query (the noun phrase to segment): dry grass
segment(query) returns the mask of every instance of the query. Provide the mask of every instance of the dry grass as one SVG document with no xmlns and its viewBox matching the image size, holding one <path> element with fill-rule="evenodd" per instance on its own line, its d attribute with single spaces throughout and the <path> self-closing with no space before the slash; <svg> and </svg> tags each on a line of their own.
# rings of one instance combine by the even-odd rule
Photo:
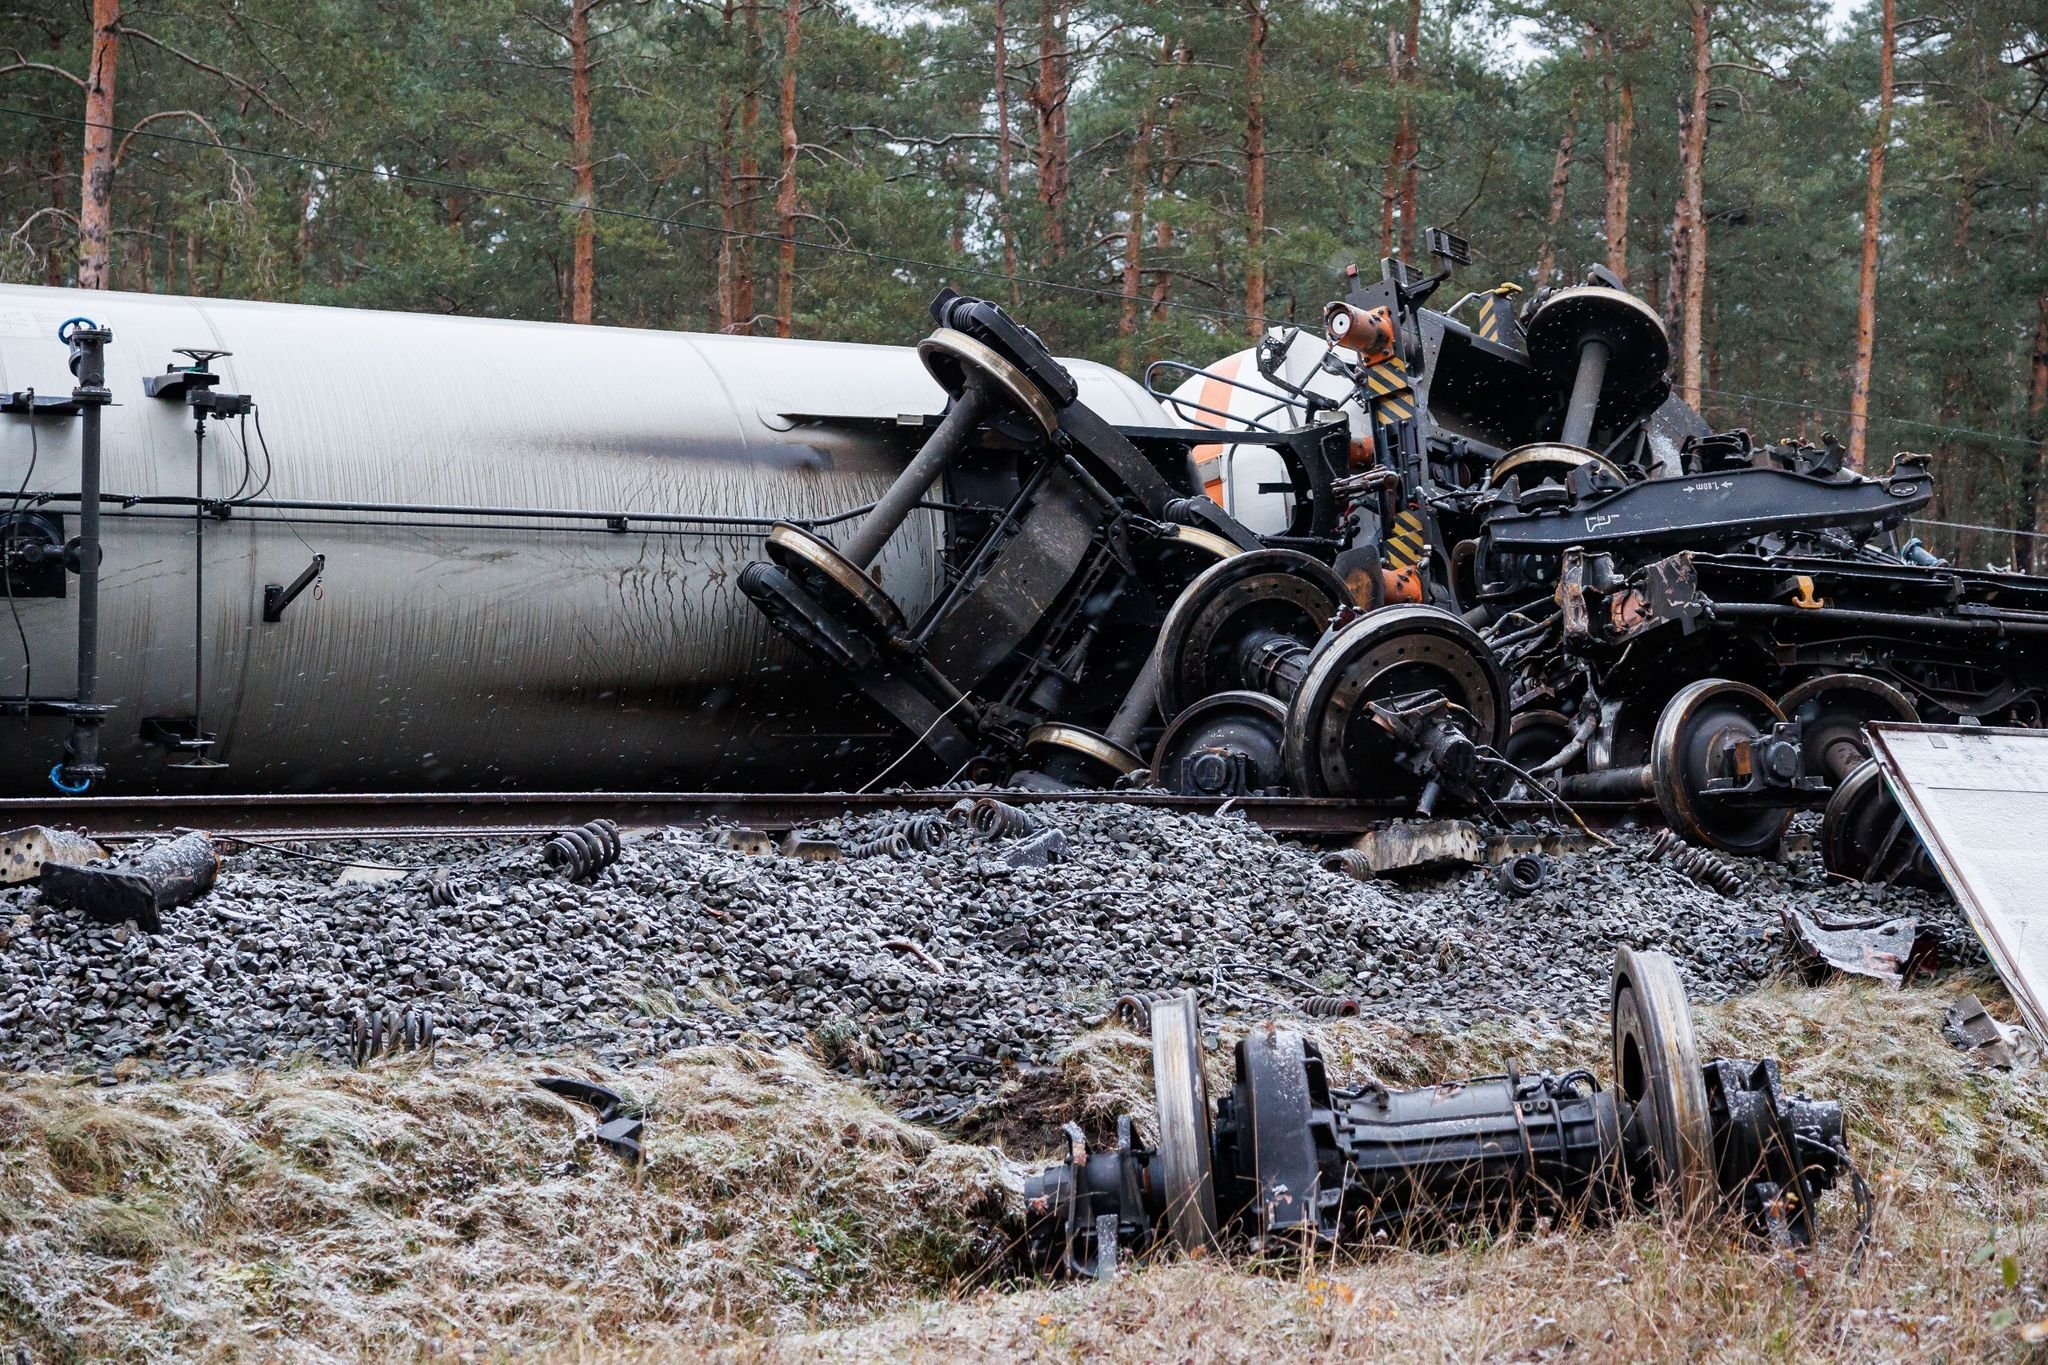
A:
<svg viewBox="0 0 2048 1365">
<path fill-rule="evenodd" d="M 1858 985 L 1769 992 L 1700 1012 L 1713 1050 L 1784 1057 L 1793 1084 L 1849 1102 L 1853 1144 L 1878 1188 L 1878 1243 L 1860 1277 L 1846 1275 L 1847 1199 L 1829 1201 L 1822 1249 L 1786 1259 L 1717 1225 L 1677 1231 L 1652 1218 L 1326 1261 L 1158 1263 L 1111 1286 L 1007 1286 L 991 1275 L 1008 1191 L 1000 1156 L 908 1127 L 801 1058 L 709 1050 L 624 1078 L 651 1109 L 648 1168 L 639 1176 L 573 1141 L 589 1120 L 500 1064 L 229 1076 L 100 1090 L 44 1077 L 0 1080 L 0 1347 L 18 1338 L 45 1357 L 501 1357 L 536 1349 L 559 1359 L 761 1358 L 1226 1360 L 1307 1357 L 1668 1359 L 2022 1357 L 2028 1327 L 2048 1317 L 2048 1103 L 2040 1075 L 1978 1075 L 1937 1034 L 1954 984 L 1899 993 Z M 1508 1052 L 1533 1065 L 1599 1058 L 1604 1030 L 1499 1025 L 1449 1038 L 1336 1022 L 1315 1028 L 1341 1077 L 1366 1064 L 1394 1083 L 1495 1068 Z M 1144 1044 L 1105 1029 L 1016 1096 L 998 1127 L 1020 1144 L 1058 1117 L 1085 1114 L 1094 1128 L 1146 1098 Z"/>
</svg>

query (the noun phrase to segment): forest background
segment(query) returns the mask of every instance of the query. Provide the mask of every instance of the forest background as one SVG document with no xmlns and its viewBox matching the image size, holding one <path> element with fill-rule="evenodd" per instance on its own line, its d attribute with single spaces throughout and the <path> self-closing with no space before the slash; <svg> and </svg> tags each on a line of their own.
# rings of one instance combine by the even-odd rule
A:
<svg viewBox="0 0 2048 1365">
<path fill-rule="evenodd" d="M 1973 564 L 2048 563 L 2048 131 L 2048 0 L 1871 0 L 1859 9 L 1827 0 L 944 0 L 0 0 L 0 280 L 609 324 L 909 343 L 940 284 L 1001 299 L 1056 346 L 1136 373 L 1152 358 L 1218 359 L 1270 321 L 1316 321 L 1350 264 L 1418 253 L 1420 228 L 1446 225 L 1473 243 L 1462 286 L 1571 281 L 1604 264 L 1657 304 L 1671 330 L 1679 389 L 1715 423 L 1769 437 L 1838 433 L 1880 468 L 1899 449 L 1936 455 L 1941 523 L 1920 528 L 1930 543 Z"/>
</svg>

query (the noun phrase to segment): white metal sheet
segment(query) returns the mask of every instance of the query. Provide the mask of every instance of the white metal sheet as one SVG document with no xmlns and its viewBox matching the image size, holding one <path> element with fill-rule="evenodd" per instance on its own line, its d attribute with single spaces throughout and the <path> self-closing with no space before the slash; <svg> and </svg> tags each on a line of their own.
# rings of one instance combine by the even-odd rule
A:
<svg viewBox="0 0 2048 1365">
<path fill-rule="evenodd" d="M 1993 963 L 2037 1036 L 2048 1037 L 2048 860 L 2048 730 L 1883 724 L 1869 726 L 1876 757 L 1891 789 L 1984 944 Z"/>
</svg>

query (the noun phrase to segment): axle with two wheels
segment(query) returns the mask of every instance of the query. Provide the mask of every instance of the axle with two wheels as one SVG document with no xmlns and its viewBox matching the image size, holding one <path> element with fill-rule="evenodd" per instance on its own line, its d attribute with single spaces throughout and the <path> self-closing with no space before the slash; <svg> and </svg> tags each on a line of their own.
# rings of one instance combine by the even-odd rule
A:
<svg viewBox="0 0 2048 1365">
<path fill-rule="evenodd" d="M 1067 1159 L 1026 1181 L 1029 1252 L 1040 1269 L 1092 1278 L 1112 1274 L 1120 1254 L 1165 1244 L 1192 1251 L 1230 1237 L 1262 1250 L 1366 1242 L 1380 1236 L 1425 1236 L 1476 1222 L 1505 1227 L 1530 1218 L 1662 1202 L 1685 1213 L 1723 1207 L 1779 1241 L 1813 1242 L 1817 1199 L 1850 1169 L 1841 1106 L 1786 1090 L 1776 1060 L 1701 1059 L 1684 990 L 1668 956 L 1620 949 L 1611 989 L 1612 1083 L 1605 1089 L 1590 1070 L 1519 1072 L 1405 1091 L 1369 1078 L 1347 1088 L 1335 1085 L 1314 1042 L 1271 1022 L 1258 1025 L 1236 1046 L 1231 1092 L 1209 1104 L 1195 999 L 1186 992 L 1152 1004 L 1151 1027 L 1158 1117 L 1156 1146 L 1141 1146 L 1125 1119 L 1115 1150 L 1093 1151 L 1071 1126 Z"/>
</svg>

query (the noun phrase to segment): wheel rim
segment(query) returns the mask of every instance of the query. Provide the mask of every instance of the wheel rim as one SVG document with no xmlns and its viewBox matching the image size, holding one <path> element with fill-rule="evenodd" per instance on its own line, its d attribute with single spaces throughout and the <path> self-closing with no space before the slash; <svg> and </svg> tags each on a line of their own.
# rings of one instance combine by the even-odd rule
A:
<svg viewBox="0 0 2048 1365">
<path fill-rule="evenodd" d="M 1212 1246 L 1217 1222 L 1212 1162 L 1210 1112 L 1201 1055 L 1198 1008 L 1193 993 L 1184 991 L 1152 1004 L 1150 1023 L 1159 1133 L 1158 1165 L 1169 1237 L 1186 1251 Z"/>
<path fill-rule="evenodd" d="M 1162 717 L 1170 721 L 1182 709 L 1205 696 L 1240 687 L 1237 646 L 1255 630 L 1268 629 L 1311 643 L 1322 634 L 1339 608 L 1351 605 L 1351 595 L 1331 568 L 1307 555 L 1282 548 L 1239 553 L 1204 570 L 1177 598 L 1163 621 L 1157 647 L 1161 660 L 1159 702 Z"/>
<path fill-rule="evenodd" d="M 1268 694 L 1239 690 L 1213 694 L 1183 709 L 1167 727 L 1156 746 L 1153 759 L 1153 780 L 1181 794 L 1208 794 L 1208 788 L 1183 784 L 1184 760 L 1206 748 L 1228 748 L 1243 753 L 1247 758 L 1248 784 L 1256 789 L 1279 787 L 1286 781 L 1283 751 L 1286 707 Z"/>
<path fill-rule="evenodd" d="M 1814 677 L 1786 692 L 1777 704 L 1787 719 L 1799 722 L 1808 771 L 1822 772 L 1837 786 L 1871 754 L 1863 726 L 1872 721 L 1918 722 L 1918 711 L 1909 697 L 1898 688 L 1868 675 L 1844 673 Z"/>
<path fill-rule="evenodd" d="M 1688 840 L 1742 856 L 1761 856 L 1775 849 L 1792 817 L 1793 809 L 1719 805 L 1701 797 L 1708 779 L 1721 775 L 1719 752 L 1725 739 L 1757 737 L 1785 718 L 1772 699 L 1753 686 L 1720 679 L 1704 679 L 1682 688 L 1662 710 L 1652 744 L 1651 760 L 1654 794 L 1669 826 Z"/>
<path fill-rule="evenodd" d="M 1483 640 L 1460 619 L 1438 608 L 1406 605 L 1372 612 L 1321 642 L 1289 707 L 1285 751 L 1288 776 L 1297 795 L 1344 797 L 1413 795 L 1422 782 L 1397 764 L 1395 740 L 1373 719 L 1369 703 L 1433 689 L 1470 714 L 1476 726 L 1474 741 L 1500 751 L 1507 739 L 1506 682 L 1497 662 Z"/>
<path fill-rule="evenodd" d="M 776 523 L 766 538 L 767 557 L 826 604 L 842 613 L 848 625 L 869 634 L 886 636 L 901 633 L 905 624 L 901 610 L 893 600 L 835 546 L 804 529 L 789 523 Z"/>
<path fill-rule="evenodd" d="M 1642 1135 L 1653 1165 L 1647 1176 L 1651 1190 L 1675 1199 L 1683 1211 L 1703 1209 L 1716 1190 L 1708 1104 L 1696 1037 L 1685 992 L 1671 959 L 1662 953 L 1636 951 L 1624 946 L 1618 950 L 1612 983 L 1611 1020 L 1615 1085 L 1621 1098 L 1633 1106 L 1629 1125 Z"/>
<path fill-rule="evenodd" d="M 918 353 L 928 372 L 954 399 L 964 390 L 969 370 L 979 373 L 990 382 L 990 390 L 1001 405 L 1027 418 L 1043 436 L 1052 434 L 1058 427 L 1058 417 L 1051 402 L 1023 371 L 989 346 L 955 329 L 941 328 L 918 344 Z"/>
<path fill-rule="evenodd" d="M 1033 751 L 1051 751 L 1047 758 L 1066 761 L 1080 779 L 1105 786 L 1143 767 L 1143 759 L 1124 746 L 1086 728 L 1060 723 L 1046 723 L 1033 728 L 1026 736 L 1027 761 Z"/>
<path fill-rule="evenodd" d="M 1569 744 L 1575 732 L 1572 721 L 1562 713 L 1551 709 L 1533 709 L 1517 713 L 1511 718 L 1509 736 L 1502 754 L 1508 762 L 1526 772 L 1552 759 Z"/>
<path fill-rule="evenodd" d="M 1620 468 L 1599 454 L 1583 447 L 1558 443 L 1542 443 L 1519 447 L 1493 466 L 1487 480 L 1489 487 L 1500 488 L 1511 478 L 1521 478 L 1525 488 L 1546 482 L 1563 484 L 1576 469 L 1590 465 L 1609 475 L 1617 484 L 1625 481 Z"/>
<path fill-rule="evenodd" d="M 1941 877 L 1884 781 L 1877 761 L 1867 759 L 1838 784 L 1824 811 L 1821 830 L 1822 865 L 1830 874 L 1861 882 L 1897 882 L 1939 889 Z"/>
</svg>

